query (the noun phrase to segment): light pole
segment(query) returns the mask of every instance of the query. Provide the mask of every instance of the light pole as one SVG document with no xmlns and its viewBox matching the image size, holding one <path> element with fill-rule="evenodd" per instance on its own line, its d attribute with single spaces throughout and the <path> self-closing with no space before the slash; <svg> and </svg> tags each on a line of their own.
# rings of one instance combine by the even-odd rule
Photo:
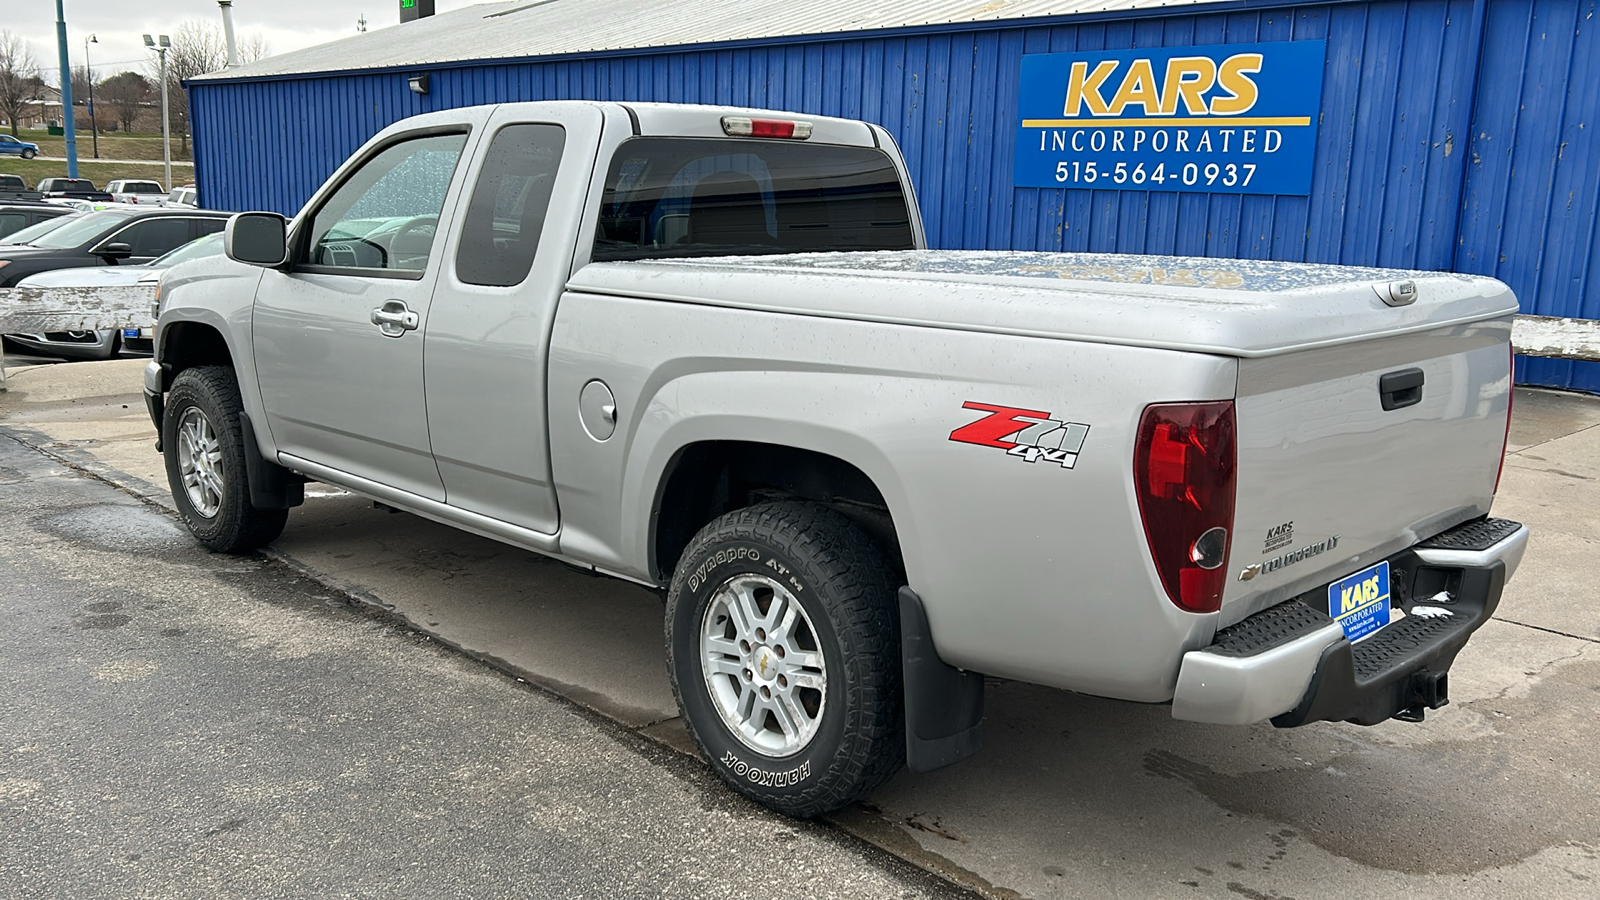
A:
<svg viewBox="0 0 1600 900">
<path fill-rule="evenodd" d="M 98 144 L 98 132 L 96 115 L 94 107 L 93 90 L 93 75 L 89 57 L 89 44 L 98 42 L 96 35 L 91 33 L 85 41 L 85 62 L 86 78 L 88 82 L 88 110 L 91 117 L 91 130 L 93 138 L 93 153 L 95 158 L 99 159 Z"/>
<path fill-rule="evenodd" d="M 165 187 L 170 192 L 173 188 L 171 168 L 170 139 L 170 131 L 168 111 L 168 90 L 165 57 L 171 45 L 168 35 L 159 35 L 159 43 L 149 34 L 142 35 L 145 46 L 156 51 L 159 58 L 159 76 L 161 85 L 163 152 Z"/>
<path fill-rule="evenodd" d="M 57 14 L 57 37 L 60 62 L 61 96 L 65 148 L 68 168 L 68 178 L 78 178 L 78 167 L 73 118 L 67 36 L 62 0 L 56 0 Z"/>
</svg>

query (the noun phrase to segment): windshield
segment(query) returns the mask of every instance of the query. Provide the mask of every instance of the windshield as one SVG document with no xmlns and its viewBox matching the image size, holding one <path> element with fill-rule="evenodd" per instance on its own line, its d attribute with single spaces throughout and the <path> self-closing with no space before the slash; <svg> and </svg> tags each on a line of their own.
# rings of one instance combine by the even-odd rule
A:
<svg viewBox="0 0 1600 900">
<path fill-rule="evenodd" d="M 127 221 L 129 216 L 114 210 L 103 210 L 72 217 L 72 221 L 29 243 L 36 247 L 54 249 L 62 249 L 73 248 L 99 237 L 104 232 Z"/>
<path fill-rule="evenodd" d="M 638 138 L 625 142 L 613 157 L 605 188 L 593 255 L 594 261 L 828 251 L 915 249 L 905 193 L 891 159 L 879 149 L 757 140 Z"/>
<path fill-rule="evenodd" d="M 195 259 L 221 254 L 223 250 L 223 232 L 218 232 L 201 237 L 177 248 L 151 262 L 148 267 L 159 269 L 167 268 L 180 263 Z"/>
<path fill-rule="evenodd" d="M 79 214 L 69 214 L 52 218 L 21 229 L 5 237 L 0 243 L 9 245 L 30 244 L 35 239 L 59 228 L 80 217 Z"/>
</svg>

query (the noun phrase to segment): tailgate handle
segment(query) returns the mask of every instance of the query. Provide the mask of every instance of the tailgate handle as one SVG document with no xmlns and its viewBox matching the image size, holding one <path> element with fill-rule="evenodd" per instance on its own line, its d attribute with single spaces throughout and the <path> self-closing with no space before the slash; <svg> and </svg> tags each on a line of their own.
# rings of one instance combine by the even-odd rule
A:
<svg viewBox="0 0 1600 900">
<path fill-rule="evenodd" d="M 1421 401 L 1424 381 L 1424 371 L 1419 368 L 1411 368 L 1385 374 L 1380 377 L 1379 386 L 1383 410 L 1388 411 L 1415 405 Z"/>
</svg>

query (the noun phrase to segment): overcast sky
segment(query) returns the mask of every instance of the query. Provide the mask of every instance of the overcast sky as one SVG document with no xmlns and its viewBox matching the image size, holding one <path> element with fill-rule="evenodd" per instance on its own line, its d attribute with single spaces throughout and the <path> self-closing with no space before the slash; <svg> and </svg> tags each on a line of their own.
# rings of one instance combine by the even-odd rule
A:
<svg viewBox="0 0 1600 900">
<path fill-rule="evenodd" d="M 142 71 L 147 57 L 154 56 L 143 47 L 141 34 L 171 33 L 181 23 L 190 19 L 220 25 L 222 16 L 215 0 L 64 0 L 71 67 L 83 65 L 86 38 L 93 33 L 99 42 L 88 45 L 89 61 L 100 78 L 126 70 Z M 261 35 L 274 55 L 356 34 L 358 19 L 365 14 L 369 31 L 398 24 L 399 0 L 234 0 L 235 31 L 241 41 L 253 34 Z M 13 32 L 29 43 L 47 81 L 55 85 L 59 68 L 54 0 L 0 0 L 0 28 Z M 436 12 L 442 13 L 484 0 L 436 0 Z"/>
</svg>

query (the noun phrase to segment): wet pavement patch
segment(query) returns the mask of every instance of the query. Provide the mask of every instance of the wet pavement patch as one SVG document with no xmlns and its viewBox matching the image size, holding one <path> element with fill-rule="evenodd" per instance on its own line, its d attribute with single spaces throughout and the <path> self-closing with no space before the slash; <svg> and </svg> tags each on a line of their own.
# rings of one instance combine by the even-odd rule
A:
<svg viewBox="0 0 1600 900">
<path fill-rule="evenodd" d="M 131 552 L 168 550 L 191 542 L 188 536 L 178 525 L 159 513 L 141 506 L 109 504 L 78 507 L 44 516 L 38 523 L 41 529 L 58 536 L 115 551 Z"/>
<path fill-rule="evenodd" d="M 124 627 L 132 621 L 132 617 L 124 614 L 105 614 L 78 618 L 73 621 L 77 628 L 89 630 L 106 630 Z"/>
<path fill-rule="evenodd" d="M 1326 774 L 1335 769 L 1346 777 L 1321 777 L 1298 766 L 1238 774 L 1223 772 L 1163 748 L 1146 751 L 1142 765 L 1148 775 L 1185 782 L 1226 810 L 1291 825 L 1271 836 L 1278 851 L 1262 862 L 1269 866 L 1281 859 L 1293 838 L 1304 837 L 1330 852 L 1368 866 L 1412 874 L 1468 874 L 1513 864 L 1551 847 L 1600 844 L 1600 830 L 1588 799 L 1600 794 L 1600 777 L 1587 756 L 1600 741 L 1600 717 L 1594 716 L 1590 689 L 1600 678 L 1600 662 L 1574 662 L 1544 677 L 1526 696 L 1514 699 L 1490 698 L 1465 705 L 1493 721 L 1499 737 L 1445 741 L 1413 749 L 1389 748 L 1378 754 L 1356 744 L 1317 765 Z M 1565 736 L 1544 751 L 1543 765 L 1528 765 L 1517 750 L 1541 734 Z"/>
</svg>

